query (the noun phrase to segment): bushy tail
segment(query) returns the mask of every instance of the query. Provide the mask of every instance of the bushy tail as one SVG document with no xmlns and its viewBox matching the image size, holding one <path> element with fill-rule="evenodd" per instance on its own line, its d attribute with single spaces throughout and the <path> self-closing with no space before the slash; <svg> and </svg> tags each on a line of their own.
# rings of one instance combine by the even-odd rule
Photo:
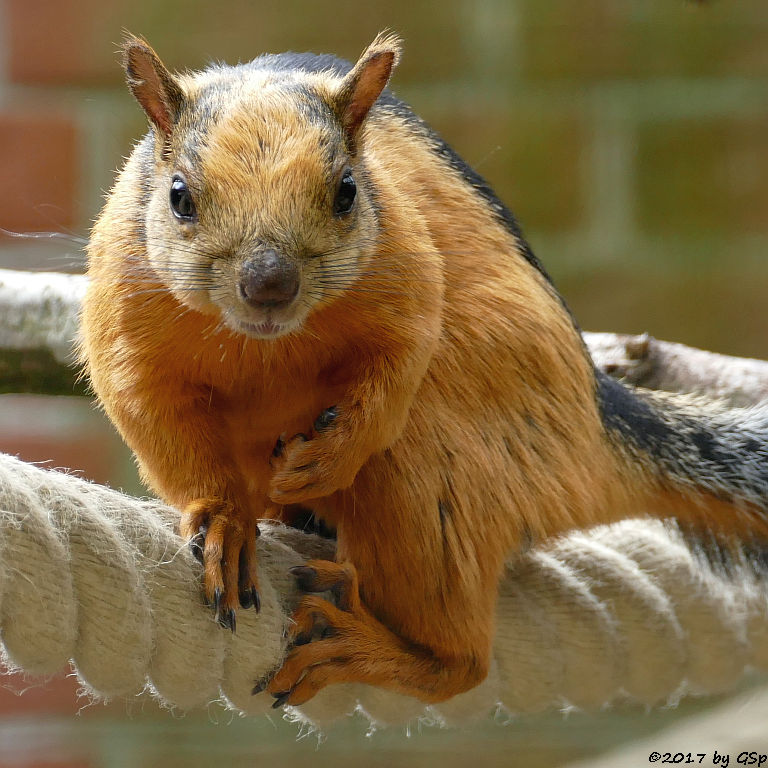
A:
<svg viewBox="0 0 768 768">
<path fill-rule="evenodd" d="M 610 437 L 618 441 L 633 458 L 656 469 L 663 481 L 681 489 L 706 493 L 721 501 L 750 507 L 765 512 L 768 520 L 768 403 L 745 408 L 736 408 L 697 396 L 677 394 L 626 387 L 602 373 L 597 373 L 598 393 L 603 421 Z"/>
</svg>

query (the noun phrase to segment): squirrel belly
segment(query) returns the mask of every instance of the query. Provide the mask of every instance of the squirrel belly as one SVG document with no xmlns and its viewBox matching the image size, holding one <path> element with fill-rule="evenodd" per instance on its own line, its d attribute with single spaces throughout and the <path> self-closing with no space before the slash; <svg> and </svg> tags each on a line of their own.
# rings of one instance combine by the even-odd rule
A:
<svg viewBox="0 0 768 768">
<path fill-rule="evenodd" d="M 340 595 L 338 607 L 309 594 L 294 616 L 296 646 L 268 686 L 279 703 L 299 704 L 333 682 L 366 682 L 437 702 L 480 683 L 488 671 L 498 580 L 505 560 L 525 547 L 568 530 L 648 513 L 701 522 L 724 536 L 764 535 L 766 434 L 744 436 L 721 414 L 702 427 L 693 411 L 662 397 L 644 399 L 596 375 L 572 316 L 522 238 L 513 218 L 485 184 L 409 109 L 384 89 L 400 52 L 396 37 L 376 38 L 353 67 L 332 57 L 286 54 L 184 76 L 171 76 L 146 42 L 131 37 L 124 46 L 129 84 L 153 126 L 127 162 L 94 228 L 89 248 L 89 289 L 84 303 L 82 357 L 98 399 L 135 453 L 145 482 L 182 512 L 182 533 L 196 543 L 205 567 L 204 588 L 220 622 L 234 630 L 237 607 L 258 606 L 257 522 L 298 504 L 312 509 L 338 531 L 338 564 L 313 562 L 295 571 L 301 585 L 310 594 L 332 588 Z M 733 443 L 751 457 L 746 474 L 727 452 Z"/>
</svg>

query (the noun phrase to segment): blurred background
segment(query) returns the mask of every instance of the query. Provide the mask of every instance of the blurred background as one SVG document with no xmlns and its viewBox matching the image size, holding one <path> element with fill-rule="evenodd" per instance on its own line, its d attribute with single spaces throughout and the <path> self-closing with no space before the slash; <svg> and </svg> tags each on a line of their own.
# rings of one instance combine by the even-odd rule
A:
<svg viewBox="0 0 768 768">
<path fill-rule="evenodd" d="M 768 358 L 768 4 L 763 0 L 580 0 L 443 0 L 439 4 L 405 0 L 371 3 L 336 0 L 331 4 L 298 0 L 152 2 L 148 0 L 0 0 L 0 227 L 16 232 L 51 231 L 86 236 L 116 169 L 146 128 L 143 114 L 123 86 L 116 53 L 123 29 L 146 36 L 170 68 L 197 68 L 212 60 L 245 61 L 264 51 L 309 50 L 354 58 L 382 27 L 390 27 L 403 35 L 407 47 L 392 86 L 487 178 L 516 213 L 531 244 L 586 329 L 642 333 L 730 354 Z M 709 703 L 691 701 L 678 711 L 648 714 L 626 709 L 595 718 L 577 714 L 476 725 L 464 732 L 380 733 L 367 737 L 359 721 L 336 729 L 318 752 L 315 737 L 296 743 L 296 727 L 282 722 L 235 720 L 220 709 L 176 719 L 147 701 L 81 708 L 73 680 L 61 678 L 18 695 L 28 684 L 6 675 L 0 694 L 0 766 L 123 766 L 252 765 L 268 760 L 413 765 L 505 764 L 513 753 L 522 764 L 547 767 L 592 754 L 687 716 Z M 0 397 L 0 449 L 30 460 L 78 470 L 95 480 L 141 493 L 129 455 L 86 398 Z M 31 270 L 82 271 L 82 254 L 77 241 L 7 238 L 0 235 L 0 266 Z"/>
</svg>

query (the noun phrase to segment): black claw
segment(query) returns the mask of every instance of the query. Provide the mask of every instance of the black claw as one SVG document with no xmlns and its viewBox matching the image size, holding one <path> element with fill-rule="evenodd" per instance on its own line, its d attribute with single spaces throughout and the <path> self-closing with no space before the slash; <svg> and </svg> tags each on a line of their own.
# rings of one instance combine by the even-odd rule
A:
<svg viewBox="0 0 768 768">
<path fill-rule="evenodd" d="M 296 566 L 289 569 L 291 574 L 295 576 L 297 580 L 297 586 L 302 590 L 311 592 L 316 581 L 317 575 L 316 569 L 308 566 Z"/>
<path fill-rule="evenodd" d="M 282 457 L 285 445 L 285 443 L 281 436 L 277 440 L 274 447 L 272 452 L 272 456 L 278 458 Z"/>
<path fill-rule="evenodd" d="M 247 579 L 248 568 L 247 559 L 247 548 L 243 546 L 240 550 L 238 559 L 239 575 L 239 582 L 238 595 L 240 606 L 245 609 L 251 607 L 252 601 Z"/>
<path fill-rule="evenodd" d="M 285 691 L 274 694 L 275 700 L 272 705 L 272 709 L 277 709 L 283 705 L 291 695 L 291 691 Z"/>
<path fill-rule="evenodd" d="M 218 616 L 219 623 L 222 627 L 230 629 L 233 634 L 235 633 L 236 629 L 236 615 L 235 610 L 231 609 Z"/>
<path fill-rule="evenodd" d="M 318 432 L 322 432 L 333 424 L 338 415 L 338 411 L 336 406 L 331 406 L 320 413 L 320 414 L 316 419 L 314 423 L 314 429 Z"/>
<path fill-rule="evenodd" d="M 265 681 L 259 681 L 253 686 L 251 693 L 252 695 L 256 695 L 262 692 L 265 688 L 268 682 Z"/>
<path fill-rule="evenodd" d="M 259 613 L 261 606 L 259 591 L 254 587 L 242 589 L 239 593 L 239 601 L 242 608 L 246 609 L 254 607 L 256 612 Z"/>
<path fill-rule="evenodd" d="M 219 614 L 221 601 L 222 597 L 222 590 L 217 587 L 214 591 L 213 606 L 215 613 L 218 619 Z"/>
</svg>

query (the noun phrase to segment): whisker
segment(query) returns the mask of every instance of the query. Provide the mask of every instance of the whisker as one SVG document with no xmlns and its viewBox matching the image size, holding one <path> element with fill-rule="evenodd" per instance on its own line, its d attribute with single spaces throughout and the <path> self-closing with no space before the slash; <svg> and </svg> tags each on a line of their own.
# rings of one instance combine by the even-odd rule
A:
<svg viewBox="0 0 768 768">
<path fill-rule="evenodd" d="M 347 294 L 354 294 L 359 295 L 364 294 L 378 296 L 398 296 L 409 295 L 407 290 L 376 290 L 356 289 L 353 287 L 332 287 L 323 289 L 327 295 L 331 293 L 338 294 L 342 293 Z"/>
<path fill-rule="evenodd" d="M 376 274 L 365 273 L 361 275 L 340 273 L 339 274 L 318 276 L 313 281 L 319 284 L 334 284 L 339 285 L 343 284 L 346 279 L 350 284 L 363 282 L 362 278 L 371 278 L 370 284 L 375 285 L 385 285 L 388 283 L 383 281 L 380 283 L 374 282 L 386 276 L 380 273 Z M 434 284 L 439 285 L 445 282 L 438 278 L 429 278 L 416 275 L 404 275 L 399 277 L 395 282 L 404 283 Z M 389 275 L 385 277 L 393 277 Z"/>
<path fill-rule="evenodd" d="M 61 240 L 83 244 L 88 244 L 88 239 L 71 233 L 53 232 L 17 232 L 0 227 L 0 232 L 8 237 L 26 239 L 38 239 Z"/>
</svg>

